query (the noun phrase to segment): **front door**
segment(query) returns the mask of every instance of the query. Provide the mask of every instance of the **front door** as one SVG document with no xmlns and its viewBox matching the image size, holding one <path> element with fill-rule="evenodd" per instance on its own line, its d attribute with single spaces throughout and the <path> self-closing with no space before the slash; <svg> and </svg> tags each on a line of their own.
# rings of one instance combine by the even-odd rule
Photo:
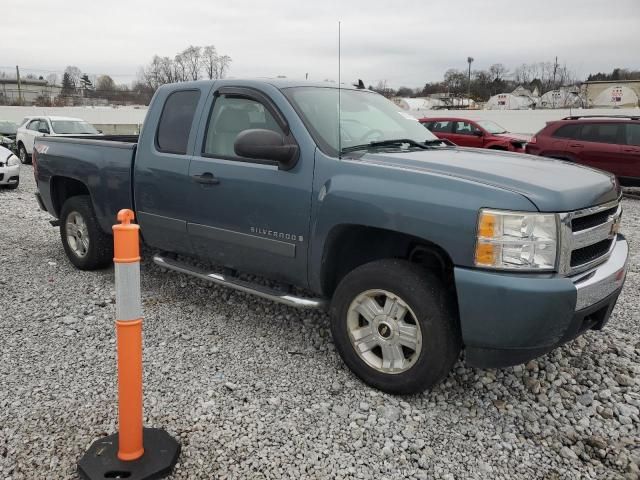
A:
<svg viewBox="0 0 640 480">
<path fill-rule="evenodd" d="M 214 263 L 242 271 L 260 274 L 298 285 L 307 285 L 306 270 L 314 155 L 313 149 L 301 150 L 297 164 L 289 170 L 283 170 L 273 162 L 239 157 L 234 150 L 234 141 L 240 132 L 250 129 L 271 129 L 294 141 L 286 121 L 276 106 L 266 95 L 254 90 L 227 86 L 215 91 L 211 96 L 207 123 L 190 164 L 189 173 L 192 183 L 191 197 L 193 202 L 187 227 L 194 250 L 199 255 L 208 257 Z"/>
<path fill-rule="evenodd" d="M 467 121 L 455 121 L 453 127 L 453 134 L 449 138 L 456 144 L 460 146 L 466 147 L 483 148 L 483 140 L 482 131 L 472 123 Z"/>
</svg>

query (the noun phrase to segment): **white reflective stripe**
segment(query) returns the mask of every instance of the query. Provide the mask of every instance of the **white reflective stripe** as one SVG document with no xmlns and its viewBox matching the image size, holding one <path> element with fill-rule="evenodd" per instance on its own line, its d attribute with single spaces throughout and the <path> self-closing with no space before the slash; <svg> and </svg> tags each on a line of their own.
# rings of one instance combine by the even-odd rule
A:
<svg viewBox="0 0 640 480">
<path fill-rule="evenodd" d="M 142 318 L 142 313 L 140 291 L 140 269 L 139 262 L 125 263 L 115 263 L 116 308 L 116 320 L 136 320 Z"/>
</svg>

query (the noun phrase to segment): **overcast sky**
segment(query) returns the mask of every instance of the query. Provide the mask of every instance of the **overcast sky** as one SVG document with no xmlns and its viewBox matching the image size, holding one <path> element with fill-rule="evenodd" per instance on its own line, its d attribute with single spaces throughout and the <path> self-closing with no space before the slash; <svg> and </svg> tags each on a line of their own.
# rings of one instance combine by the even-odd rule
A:
<svg viewBox="0 0 640 480">
<path fill-rule="evenodd" d="M 440 2 L 421 0 L 361 0 L 357 1 L 249 0 L 206 1 L 202 0 L 112 0 L 100 2 L 81 0 L 31 0 L 24 2 L 2 2 L 2 41 L 0 45 L 0 67 L 4 70 L 18 64 L 26 74 L 32 69 L 62 71 L 66 65 L 74 65 L 91 74 L 109 73 L 118 83 L 127 83 L 134 79 L 138 70 L 155 54 L 172 56 L 189 45 L 215 45 L 219 52 L 230 55 L 233 60 L 230 77 L 249 77 L 285 75 L 290 78 L 331 79 L 337 79 L 337 21 L 342 21 L 342 79 L 350 82 L 362 77 L 367 85 L 386 80 L 390 86 L 421 86 L 424 82 L 440 80 L 447 68 L 466 69 L 466 56 L 475 57 L 473 68 L 483 69 L 494 63 L 503 63 L 511 70 L 519 64 L 553 60 L 555 56 L 580 78 L 591 72 L 611 70 L 617 66 L 640 70 L 640 0 L 543 0 L 527 2 L 504 0 L 463 0 Z"/>
</svg>

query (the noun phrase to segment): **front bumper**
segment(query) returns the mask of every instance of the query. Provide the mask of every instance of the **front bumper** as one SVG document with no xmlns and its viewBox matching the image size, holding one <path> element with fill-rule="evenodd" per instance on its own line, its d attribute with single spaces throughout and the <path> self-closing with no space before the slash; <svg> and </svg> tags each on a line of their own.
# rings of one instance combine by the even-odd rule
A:
<svg viewBox="0 0 640 480">
<path fill-rule="evenodd" d="M 11 185 L 17 183 L 19 180 L 20 169 L 20 165 L 15 165 L 13 166 L 6 166 L 0 167 L 0 185 Z"/>
<path fill-rule="evenodd" d="M 455 267 L 455 274 L 462 336 L 467 352 L 467 364 L 479 367 L 500 367 L 522 363 L 546 353 L 576 337 L 588 329 L 601 329 L 607 321 L 614 307 L 625 280 L 628 256 L 628 245 L 623 235 L 618 235 L 613 251 L 607 261 L 586 272 L 573 276 L 512 274 Z"/>
</svg>

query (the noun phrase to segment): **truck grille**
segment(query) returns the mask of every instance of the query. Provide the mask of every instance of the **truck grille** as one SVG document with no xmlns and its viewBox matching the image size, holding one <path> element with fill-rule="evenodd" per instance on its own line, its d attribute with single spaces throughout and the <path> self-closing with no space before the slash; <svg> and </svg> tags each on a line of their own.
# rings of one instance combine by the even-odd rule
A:
<svg viewBox="0 0 640 480">
<path fill-rule="evenodd" d="M 586 270 L 606 260 L 611 252 L 617 232 L 617 228 L 622 211 L 618 201 L 578 211 L 560 214 L 561 226 L 561 252 L 559 270 L 566 275 L 572 275 Z"/>
<path fill-rule="evenodd" d="M 606 239 L 595 244 L 572 251 L 570 264 L 572 268 L 591 262 L 607 254 L 613 241 L 614 240 Z"/>
<path fill-rule="evenodd" d="M 599 225 L 606 222 L 609 216 L 615 214 L 617 210 L 618 206 L 616 206 L 594 214 L 576 218 L 572 219 L 572 231 L 577 232 Z"/>
</svg>

